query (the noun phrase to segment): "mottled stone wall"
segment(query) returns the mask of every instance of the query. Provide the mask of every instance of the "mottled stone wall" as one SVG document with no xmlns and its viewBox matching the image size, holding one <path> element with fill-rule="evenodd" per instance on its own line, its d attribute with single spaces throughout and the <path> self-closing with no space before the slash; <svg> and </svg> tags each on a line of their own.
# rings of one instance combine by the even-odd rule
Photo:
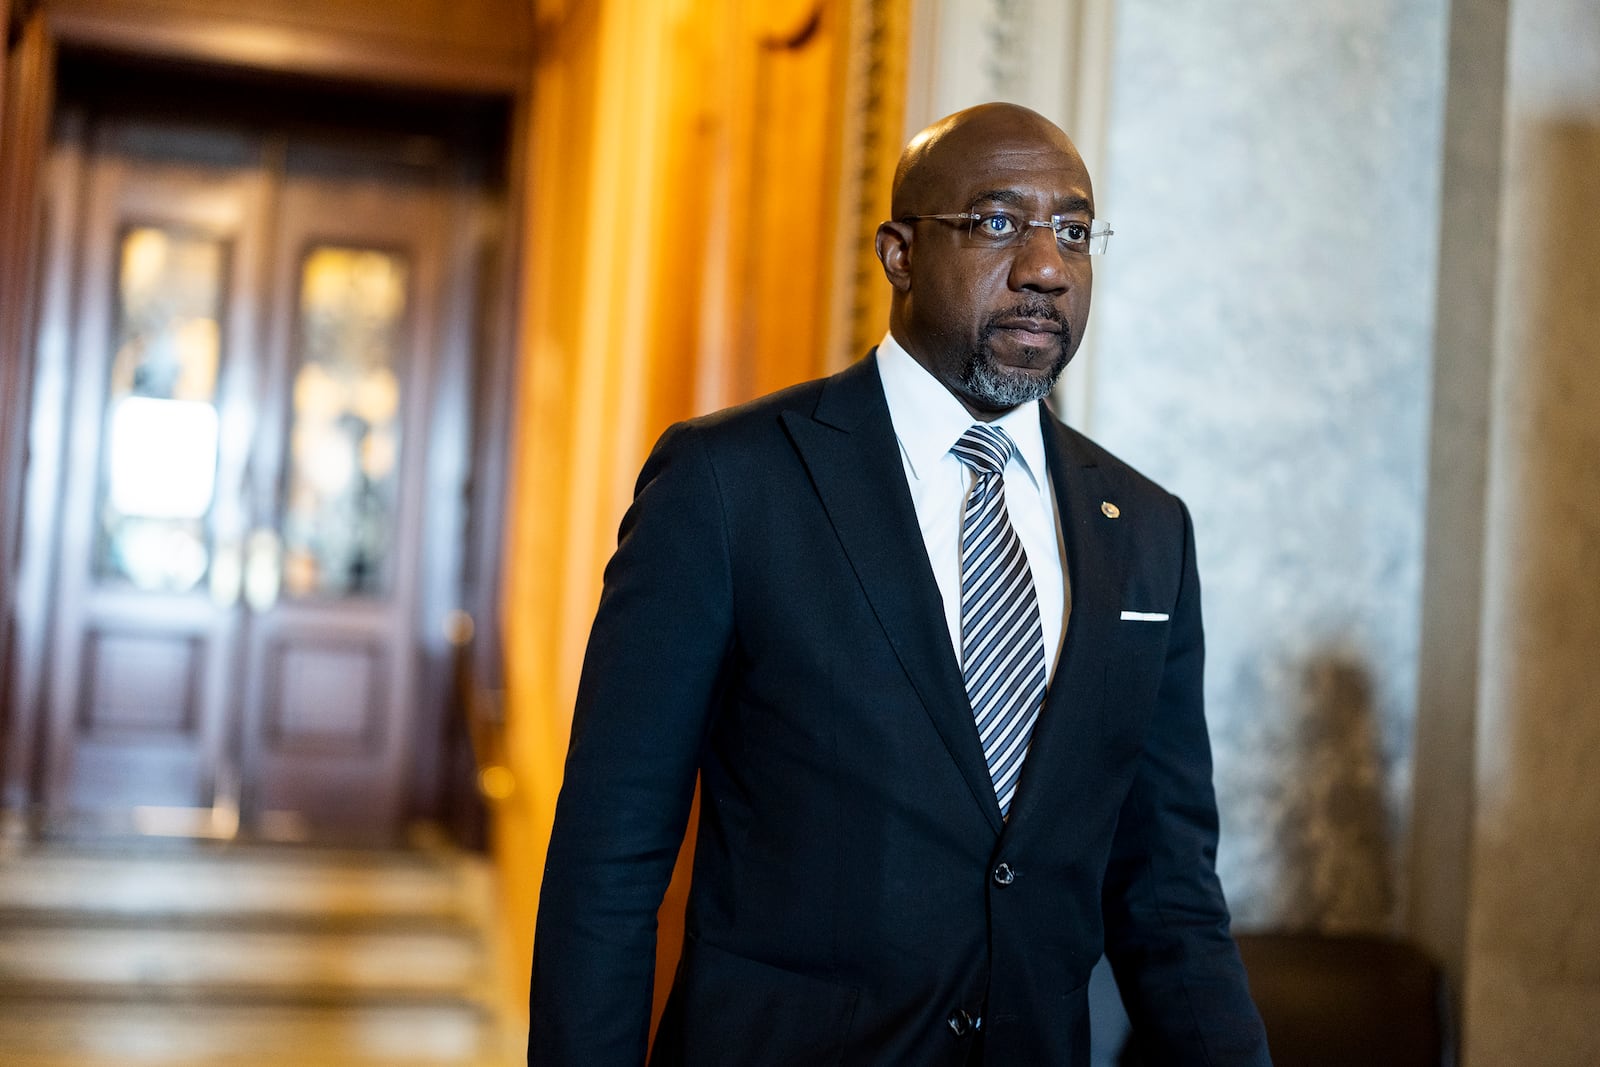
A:
<svg viewBox="0 0 1600 1067">
<path fill-rule="evenodd" d="M 1402 887 L 1415 701 L 1446 33 L 1445 1 L 1310 0 L 1294 4 L 1125 0 L 1118 5 L 1108 159 L 1097 181 L 1101 211 L 1117 229 L 1110 255 L 1098 264 L 1094 310 L 1099 334 L 1087 427 L 1102 442 L 1186 498 L 1196 520 L 1209 642 L 1208 695 L 1224 829 L 1219 867 L 1241 926 L 1387 930 L 1394 925 Z"/>
</svg>

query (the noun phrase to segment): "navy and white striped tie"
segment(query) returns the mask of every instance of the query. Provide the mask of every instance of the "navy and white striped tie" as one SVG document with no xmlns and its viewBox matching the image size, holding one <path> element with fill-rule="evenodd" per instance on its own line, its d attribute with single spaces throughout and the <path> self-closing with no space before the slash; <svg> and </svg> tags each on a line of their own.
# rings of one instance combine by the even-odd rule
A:
<svg viewBox="0 0 1600 1067">
<path fill-rule="evenodd" d="M 965 503 L 961 543 L 961 623 L 963 674 L 994 789 L 1003 816 L 1008 814 L 1047 686 L 1046 660 L 1037 596 L 1024 549 L 1011 523 L 1005 501 L 1003 470 L 1016 447 L 1003 430 L 981 423 L 972 426 L 950 450 L 977 475 Z"/>
</svg>

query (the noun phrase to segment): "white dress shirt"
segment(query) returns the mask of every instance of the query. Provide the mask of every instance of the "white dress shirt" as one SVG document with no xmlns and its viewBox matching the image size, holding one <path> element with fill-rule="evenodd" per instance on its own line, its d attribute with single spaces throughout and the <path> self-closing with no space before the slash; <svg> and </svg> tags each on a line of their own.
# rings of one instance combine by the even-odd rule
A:
<svg viewBox="0 0 1600 1067">
<path fill-rule="evenodd" d="M 958 665 L 962 657 L 960 577 L 960 546 L 965 502 L 977 476 L 949 450 L 976 421 L 955 396 L 887 333 L 877 349 L 877 364 L 925 547 L 942 597 L 948 629 Z M 1018 447 L 1004 472 L 1007 511 L 1025 551 L 1036 588 L 1049 675 L 1053 676 L 1071 606 L 1057 508 L 1047 466 L 1038 405 L 1029 402 L 1009 411 L 991 424 L 1003 429 Z"/>
</svg>

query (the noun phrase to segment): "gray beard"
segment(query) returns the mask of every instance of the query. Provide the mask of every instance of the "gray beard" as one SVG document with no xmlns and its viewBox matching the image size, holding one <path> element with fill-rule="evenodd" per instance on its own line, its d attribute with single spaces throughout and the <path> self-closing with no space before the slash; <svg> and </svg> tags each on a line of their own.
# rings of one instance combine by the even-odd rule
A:
<svg viewBox="0 0 1600 1067">
<path fill-rule="evenodd" d="M 962 371 L 961 382 L 975 398 L 997 407 L 1010 408 L 1044 399 L 1050 394 L 1069 359 L 1069 335 L 1064 329 L 1061 335 L 1060 354 L 1044 379 L 1003 365 L 994 356 L 989 341 L 989 331 L 985 331 Z"/>
</svg>

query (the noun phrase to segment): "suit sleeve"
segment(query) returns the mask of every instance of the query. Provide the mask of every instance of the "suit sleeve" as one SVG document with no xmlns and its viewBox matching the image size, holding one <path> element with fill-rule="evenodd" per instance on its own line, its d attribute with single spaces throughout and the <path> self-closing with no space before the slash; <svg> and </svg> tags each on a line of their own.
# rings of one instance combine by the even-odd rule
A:
<svg viewBox="0 0 1600 1067">
<path fill-rule="evenodd" d="M 732 598 L 727 541 L 718 489 L 705 445 L 694 429 L 680 424 L 662 436 L 639 477 L 634 500 L 621 525 L 618 549 L 606 568 L 602 596 L 585 655 L 566 765 L 541 889 L 533 961 L 528 1062 L 540 1065 L 640 1065 L 646 1057 L 655 961 L 656 918 L 685 830 L 702 746 L 732 642 Z"/>
<path fill-rule="evenodd" d="M 1229 916 L 1215 869 L 1218 823 L 1203 697 L 1204 646 L 1193 530 L 1188 510 L 1178 501 L 1182 527 L 1181 582 L 1172 618 L 1164 671 L 1146 746 L 1119 818 L 1108 868 L 1103 901 L 1107 951 L 1133 1025 L 1134 1040 L 1145 1062 L 1263 1067 L 1270 1064 L 1262 1023 L 1249 994 L 1245 973 L 1229 930 Z"/>
</svg>

